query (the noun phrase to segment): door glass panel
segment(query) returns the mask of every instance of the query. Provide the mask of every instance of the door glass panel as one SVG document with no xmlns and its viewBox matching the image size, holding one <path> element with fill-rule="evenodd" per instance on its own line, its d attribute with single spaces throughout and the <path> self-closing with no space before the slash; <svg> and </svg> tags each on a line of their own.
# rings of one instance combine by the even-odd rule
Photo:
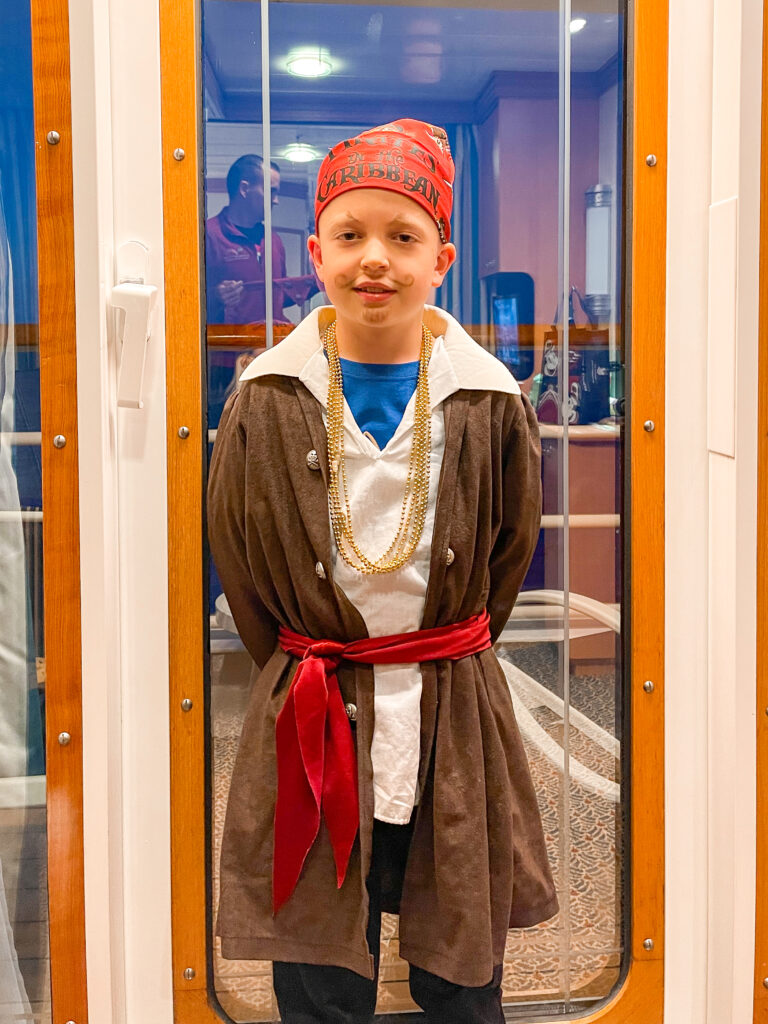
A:
<svg viewBox="0 0 768 1024">
<path fill-rule="evenodd" d="M 41 476 L 35 170 L 30 9 L 24 2 L 4 5 L 0 11 L 0 139 L 0 565 L 0 866 L 0 1021 L 48 1022 L 51 1018 L 48 935 L 45 772 L 43 730 L 45 667 L 43 639 L 42 491 Z"/>
<path fill-rule="evenodd" d="M 567 4 L 444 4 L 273 3 L 266 12 L 251 0 L 204 0 L 203 9 L 204 124 L 207 302 L 208 426 L 212 443 L 221 409 L 242 367 L 325 299 L 311 273 L 305 241 L 313 229 L 314 186 L 320 161 L 335 142 L 398 117 L 415 117 L 446 127 L 456 166 L 457 187 L 451 228 L 459 259 L 433 298 L 512 370 L 537 412 L 542 438 L 543 519 L 539 542 L 520 597 L 498 645 L 534 781 L 561 908 L 548 923 L 509 931 L 502 984 L 508 1016 L 528 1014 L 532 1006 L 557 1012 L 588 1010 L 617 987 L 626 948 L 626 815 L 623 678 L 628 677 L 621 632 L 626 585 L 623 561 L 625 337 L 622 330 L 625 17 L 623 0 L 606 0 L 582 14 Z M 218 901 L 218 860 L 227 794 L 249 686 L 250 664 L 210 567 L 210 665 L 212 921 Z M 269 963 L 225 960 L 212 933 L 212 995 L 234 1021 L 277 1020 Z M 411 1011 L 407 965 L 398 956 L 398 918 L 384 916 L 378 1013 Z M 255 182 L 251 211 L 237 202 L 244 238 L 227 250 L 217 218 L 239 181 Z M 251 154 L 271 163 L 269 186 L 258 173 Z"/>
</svg>

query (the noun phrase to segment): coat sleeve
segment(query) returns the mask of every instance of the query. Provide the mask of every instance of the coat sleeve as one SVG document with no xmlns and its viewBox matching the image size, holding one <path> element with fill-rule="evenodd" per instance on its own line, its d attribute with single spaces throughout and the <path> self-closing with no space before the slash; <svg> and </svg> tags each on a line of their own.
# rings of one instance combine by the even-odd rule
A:
<svg viewBox="0 0 768 1024">
<path fill-rule="evenodd" d="M 246 436 L 242 416 L 242 408 L 247 402 L 247 386 L 235 391 L 228 400 L 221 415 L 211 463 L 208 490 L 208 527 L 211 552 L 240 637 L 258 667 L 262 668 L 276 647 L 278 624 L 259 596 L 251 574 L 246 543 Z"/>
<path fill-rule="evenodd" d="M 500 530 L 492 550 L 490 562 L 490 585 L 487 606 L 490 617 L 491 638 L 495 644 L 507 622 L 524 580 L 536 546 L 540 528 L 542 501 L 541 476 L 541 450 L 538 421 L 527 396 L 521 394 L 510 399 L 505 418 L 502 457 L 502 502 Z"/>
</svg>

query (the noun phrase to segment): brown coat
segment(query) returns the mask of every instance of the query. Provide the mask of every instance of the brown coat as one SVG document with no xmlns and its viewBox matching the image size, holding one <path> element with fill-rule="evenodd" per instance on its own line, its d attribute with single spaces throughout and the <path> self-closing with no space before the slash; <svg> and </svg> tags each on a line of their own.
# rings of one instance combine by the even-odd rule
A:
<svg viewBox="0 0 768 1024">
<path fill-rule="evenodd" d="M 272 913 L 271 877 L 276 779 L 274 725 L 287 693 L 297 661 L 275 645 L 278 622 L 311 637 L 347 641 L 367 636 L 362 617 L 333 581 L 327 490 L 326 434 L 319 405 L 297 378 L 272 375 L 251 380 L 230 398 L 222 416 L 212 462 L 209 492 L 209 527 L 212 552 L 239 632 L 257 666 L 230 790 L 220 866 L 221 890 L 218 925 L 224 957 L 335 964 L 372 978 L 372 960 L 366 944 L 367 896 L 365 881 L 370 858 L 373 800 L 370 750 L 373 728 L 373 673 L 370 666 L 342 664 L 338 674 L 344 700 L 356 704 L 360 826 L 345 884 L 337 891 L 330 843 L 322 827 L 293 895 L 275 919 Z M 508 927 L 527 927 L 552 917 L 558 910 L 536 799 L 507 684 L 494 652 L 490 650 L 462 660 L 423 664 L 420 796 L 400 907 L 400 953 L 409 962 L 457 984 L 476 986 L 489 983 L 494 965 L 502 963 Z M 540 449 L 536 417 L 524 395 L 462 389 L 445 400 L 446 443 L 440 480 L 423 628 L 461 621 L 488 607 L 494 641 L 506 623 L 532 557 L 541 518 Z M 312 448 L 319 454 L 322 472 L 310 471 L 306 456 Z M 449 545 L 456 555 L 450 567 L 446 558 Z"/>
</svg>

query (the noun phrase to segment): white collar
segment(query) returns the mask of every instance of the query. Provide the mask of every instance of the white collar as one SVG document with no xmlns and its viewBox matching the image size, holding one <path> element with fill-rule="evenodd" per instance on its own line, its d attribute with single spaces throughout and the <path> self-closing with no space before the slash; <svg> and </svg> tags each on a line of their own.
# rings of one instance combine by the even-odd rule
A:
<svg viewBox="0 0 768 1024">
<path fill-rule="evenodd" d="M 514 377 L 503 364 L 479 345 L 450 314 L 436 307 L 426 305 L 424 320 L 436 338 L 443 335 L 445 352 L 449 359 L 459 387 L 463 389 L 493 391 L 520 395 L 520 388 Z M 300 377 L 307 364 L 319 350 L 321 333 L 334 318 L 334 306 L 323 306 L 315 309 L 282 341 L 253 360 L 239 378 L 241 382 L 267 375 Z"/>
</svg>

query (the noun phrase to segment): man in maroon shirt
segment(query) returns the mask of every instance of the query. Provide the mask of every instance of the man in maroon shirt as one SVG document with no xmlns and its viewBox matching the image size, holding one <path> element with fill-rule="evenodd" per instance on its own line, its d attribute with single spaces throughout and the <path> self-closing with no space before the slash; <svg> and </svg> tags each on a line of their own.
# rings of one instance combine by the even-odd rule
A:
<svg viewBox="0 0 768 1024">
<path fill-rule="evenodd" d="M 236 160 L 227 174 L 228 205 L 216 216 L 209 218 L 206 223 L 207 315 L 208 323 L 230 323 L 243 324 L 265 322 L 264 198 L 264 172 L 262 158 L 254 154 L 247 154 Z M 279 235 L 272 231 L 273 321 L 280 323 L 288 322 L 282 308 L 294 302 L 277 282 L 286 277 L 285 251 Z"/>
</svg>

